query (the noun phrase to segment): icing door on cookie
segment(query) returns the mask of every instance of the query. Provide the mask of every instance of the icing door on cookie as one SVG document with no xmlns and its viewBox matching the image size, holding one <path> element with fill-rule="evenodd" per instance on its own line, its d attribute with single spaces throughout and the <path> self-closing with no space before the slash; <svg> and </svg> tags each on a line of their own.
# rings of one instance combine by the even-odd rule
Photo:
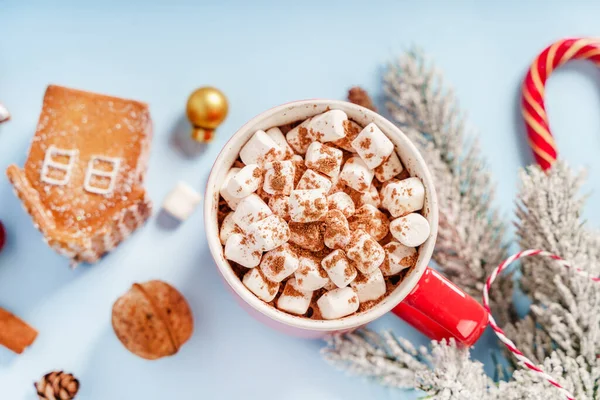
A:
<svg viewBox="0 0 600 400">
<path fill-rule="evenodd" d="M 46 150 L 41 170 L 40 178 L 42 182 L 49 184 L 60 186 L 64 186 L 69 182 L 78 153 L 77 149 L 62 149 L 52 145 Z"/>
<path fill-rule="evenodd" d="M 84 183 L 84 188 L 87 192 L 106 195 L 113 192 L 117 178 L 121 161 L 120 158 L 101 156 L 92 156 L 88 164 L 86 171 Z"/>
</svg>

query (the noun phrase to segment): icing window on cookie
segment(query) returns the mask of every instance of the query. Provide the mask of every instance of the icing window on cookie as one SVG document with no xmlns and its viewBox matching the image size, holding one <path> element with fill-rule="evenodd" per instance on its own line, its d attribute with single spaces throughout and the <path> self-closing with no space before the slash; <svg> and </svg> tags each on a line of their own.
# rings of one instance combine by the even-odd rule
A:
<svg viewBox="0 0 600 400">
<path fill-rule="evenodd" d="M 41 181 L 48 184 L 60 186 L 63 186 L 67 184 L 70 178 L 78 152 L 76 149 L 62 149 L 51 145 L 46 151 L 41 170 Z"/>
<path fill-rule="evenodd" d="M 84 183 L 84 189 L 89 192 L 93 193 L 106 195 L 112 193 L 114 189 L 121 161 L 119 158 L 100 156 L 93 156 L 90 160 L 87 168 Z"/>
</svg>

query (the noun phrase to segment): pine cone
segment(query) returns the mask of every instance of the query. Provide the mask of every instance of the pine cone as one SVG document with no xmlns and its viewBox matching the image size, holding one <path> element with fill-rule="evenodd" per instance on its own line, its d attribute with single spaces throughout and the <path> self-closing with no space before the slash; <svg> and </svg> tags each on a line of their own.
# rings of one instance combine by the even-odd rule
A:
<svg viewBox="0 0 600 400">
<path fill-rule="evenodd" d="M 362 89 L 363 88 L 356 86 L 358 87 L 353 87 L 349 90 L 348 95 L 348 100 L 352 103 L 362 106 L 376 112 L 377 110 L 370 97 L 366 90 Z"/>
<path fill-rule="evenodd" d="M 40 381 L 34 384 L 35 387 L 40 400 L 71 400 L 75 398 L 79 388 L 79 381 L 71 374 L 64 373 L 63 371 L 55 371 L 45 375 Z"/>
</svg>

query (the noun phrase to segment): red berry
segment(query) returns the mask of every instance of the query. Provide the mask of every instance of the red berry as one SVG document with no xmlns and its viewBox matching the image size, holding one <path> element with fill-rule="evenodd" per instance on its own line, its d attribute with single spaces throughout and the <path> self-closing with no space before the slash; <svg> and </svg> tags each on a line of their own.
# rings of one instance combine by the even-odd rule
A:
<svg viewBox="0 0 600 400">
<path fill-rule="evenodd" d="M 0 222 L 0 252 L 4 246 L 6 237 L 6 232 L 3 225 L 1 221 Z"/>
</svg>

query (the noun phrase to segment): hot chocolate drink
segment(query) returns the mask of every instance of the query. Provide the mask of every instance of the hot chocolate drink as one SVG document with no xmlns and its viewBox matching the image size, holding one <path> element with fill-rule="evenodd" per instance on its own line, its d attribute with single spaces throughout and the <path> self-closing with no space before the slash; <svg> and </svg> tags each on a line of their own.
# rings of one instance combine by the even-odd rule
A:
<svg viewBox="0 0 600 400">
<path fill-rule="evenodd" d="M 425 189 L 420 179 L 409 175 L 390 140 L 373 122 L 364 127 L 350 120 L 342 110 L 329 110 L 323 113 L 294 124 L 257 131 L 244 146 L 221 186 L 219 215 L 220 237 L 225 257 L 248 290 L 263 301 L 284 312 L 313 319 L 338 319 L 369 309 L 394 290 L 417 260 L 419 247 L 430 235 L 429 223 L 421 214 L 425 199 Z"/>
</svg>

